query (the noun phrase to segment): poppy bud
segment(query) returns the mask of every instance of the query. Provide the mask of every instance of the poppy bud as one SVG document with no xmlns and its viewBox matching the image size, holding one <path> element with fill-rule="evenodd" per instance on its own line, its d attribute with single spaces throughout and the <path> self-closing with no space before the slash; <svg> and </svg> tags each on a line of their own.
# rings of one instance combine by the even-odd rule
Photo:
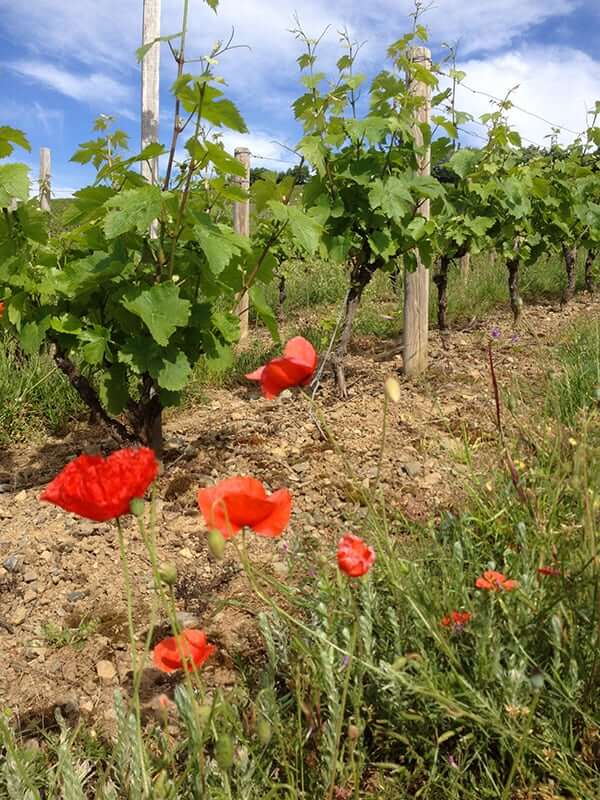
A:
<svg viewBox="0 0 600 800">
<path fill-rule="evenodd" d="M 198 707 L 198 716 L 200 723 L 204 726 L 208 723 L 212 713 L 212 704 L 204 704 L 199 706 Z"/>
<path fill-rule="evenodd" d="M 360 731 L 359 727 L 354 724 L 350 723 L 348 726 L 348 738 L 352 741 L 356 741 L 360 735 Z"/>
<path fill-rule="evenodd" d="M 385 382 L 384 386 L 386 395 L 389 400 L 397 404 L 400 402 L 401 396 L 401 388 L 399 383 L 397 379 L 393 377 L 389 377 Z"/>
<path fill-rule="evenodd" d="M 224 770 L 228 770 L 232 768 L 233 764 L 233 743 L 231 737 L 227 734 L 220 734 L 215 744 L 215 758 L 220 768 Z"/>
<path fill-rule="evenodd" d="M 400 657 L 396 658 L 392 665 L 392 670 L 399 671 L 404 669 L 408 663 L 406 657 L 402 656 L 398 656 Z"/>
<path fill-rule="evenodd" d="M 256 726 L 256 730 L 257 736 L 259 740 L 262 745 L 268 745 L 272 737 L 272 729 L 271 725 L 267 719 L 261 716 L 257 720 Z"/>
<path fill-rule="evenodd" d="M 225 539 L 219 530 L 213 529 L 208 533 L 208 546 L 211 553 L 217 560 L 221 560 L 224 555 L 226 539 Z"/>
<path fill-rule="evenodd" d="M 130 502 L 130 510 L 132 514 L 139 518 L 143 516 L 144 512 L 145 504 L 143 499 L 139 498 L 133 498 Z"/>
<path fill-rule="evenodd" d="M 167 585 L 172 586 L 176 585 L 177 579 L 177 570 L 175 564 L 171 563 L 166 563 L 159 566 L 158 570 L 158 574 L 161 581 Z"/>
<path fill-rule="evenodd" d="M 168 786 L 168 776 L 166 770 L 161 770 L 156 779 L 154 783 L 153 796 L 161 798 L 168 796 L 166 793 Z"/>
</svg>

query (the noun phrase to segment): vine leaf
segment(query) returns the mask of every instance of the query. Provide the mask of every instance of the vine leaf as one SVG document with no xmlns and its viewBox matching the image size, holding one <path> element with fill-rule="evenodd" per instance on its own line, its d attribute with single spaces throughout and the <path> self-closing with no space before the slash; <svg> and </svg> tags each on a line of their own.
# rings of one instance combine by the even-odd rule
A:
<svg viewBox="0 0 600 800">
<path fill-rule="evenodd" d="M 173 283 L 156 285 L 148 289 L 129 291 L 121 302 L 125 309 L 141 318 L 150 332 L 153 338 L 159 345 L 166 346 L 177 327 L 185 327 L 189 318 L 191 305 L 189 301 L 180 298 L 178 288 Z"/>
</svg>

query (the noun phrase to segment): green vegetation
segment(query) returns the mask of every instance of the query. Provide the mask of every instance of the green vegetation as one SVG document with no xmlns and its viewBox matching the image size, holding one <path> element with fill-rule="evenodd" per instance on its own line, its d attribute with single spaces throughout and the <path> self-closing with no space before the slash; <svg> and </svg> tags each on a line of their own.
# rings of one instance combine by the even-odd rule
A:
<svg viewBox="0 0 600 800">
<path fill-rule="evenodd" d="M 95 632 L 98 626 L 98 621 L 94 619 L 82 619 L 76 627 L 72 627 L 48 623 L 44 625 L 42 630 L 43 638 L 52 646 L 56 648 L 61 648 L 67 646 L 78 648 L 82 647 L 90 636 Z"/>
<path fill-rule="evenodd" d="M 48 355 L 44 353 L 28 356 L 23 353 L 14 339 L 4 331 L 0 336 L 0 443 L 5 444 L 22 440 L 30 440 L 50 434 L 63 434 L 67 431 L 69 420 L 76 415 L 80 415 L 84 407 L 79 397 Z"/>
<path fill-rule="evenodd" d="M 239 683 L 232 691 L 207 693 L 184 682 L 164 704 L 162 721 L 148 722 L 140 739 L 134 718 L 118 698 L 116 739 L 109 741 L 83 726 L 44 732 L 41 747 L 33 750 L 1 721 L 0 796 L 15 798 L 142 798 L 144 781 L 152 786 L 152 798 L 205 798 L 229 800 L 348 798 L 364 800 L 438 800 L 543 798 L 551 796 L 592 800 L 600 791 L 600 621 L 598 603 L 600 572 L 597 559 L 600 495 L 598 403 L 588 390 L 598 373 L 582 377 L 586 363 L 598 364 L 598 325 L 576 328 L 560 352 L 558 366 L 570 379 L 559 389 L 551 382 L 547 391 L 569 399 L 568 405 L 548 406 L 548 413 L 508 443 L 520 471 L 518 492 L 508 471 L 502 468 L 484 483 L 472 475 L 472 499 L 465 511 L 416 525 L 385 512 L 375 492 L 365 497 L 370 511 L 359 530 L 376 548 L 377 562 L 369 576 L 352 581 L 337 571 L 329 554 L 295 549 L 288 552 L 289 575 L 284 584 L 247 566 L 252 585 L 262 598 L 264 610 L 257 619 L 263 645 L 252 659 L 240 665 Z M 496 570 L 520 585 L 512 591 L 493 592 L 474 587 L 485 570 Z M 455 624 L 452 612 L 469 613 Z"/>
</svg>

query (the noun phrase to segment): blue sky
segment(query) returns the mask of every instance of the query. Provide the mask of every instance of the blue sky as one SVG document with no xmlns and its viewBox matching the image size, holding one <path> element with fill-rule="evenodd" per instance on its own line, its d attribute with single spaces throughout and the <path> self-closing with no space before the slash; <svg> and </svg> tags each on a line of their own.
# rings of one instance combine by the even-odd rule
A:
<svg viewBox="0 0 600 800">
<path fill-rule="evenodd" d="M 34 150 L 28 161 L 36 176 L 38 147 L 47 146 L 52 149 L 54 190 L 59 197 L 91 180 L 94 173 L 68 161 L 79 143 L 90 138 L 93 121 L 99 113 L 115 114 L 136 148 L 139 134 L 139 69 L 133 54 L 141 39 L 142 0 L 0 0 L 0 123 L 20 127 L 28 133 Z M 437 0 L 422 20 L 430 28 L 433 53 L 439 56 L 442 42 L 459 42 L 459 65 L 467 71 L 466 85 L 498 96 L 517 83 L 516 104 L 575 131 L 585 127 L 586 112 L 600 96 L 600 1 L 591 0 Z M 229 83 L 228 94 L 238 103 L 251 132 L 247 139 L 236 134 L 225 137 L 226 146 L 248 145 L 254 154 L 287 160 L 291 157 L 278 142 L 293 146 L 299 135 L 289 104 L 300 92 L 296 59 L 301 49 L 289 31 L 295 10 L 308 33 L 317 34 L 327 25 L 331 26 L 320 50 L 325 67 L 332 65 L 338 55 L 337 30 L 346 25 L 355 38 L 366 43 L 361 53 L 361 67 L 370 74 L 382 64 L 386 46 L 409 28 L 409 0 L 221 0 L 217 16 L 200 0 L 191 0 L 190 56 L 207 54 L 216 39 L 225 39 L 234 26 L 236 43 L 250 46 L 225 55 L 217 68 Z M 168 92 L 175 70 L 165 45 L 162 51 L 161 140 L 169 139 L 171 103 Z M 550 132 L 548 124 L 515 110 L 511 120 L 527 139 L 541 144 Z M 163 0 L 162 30 L 164 34 L 179 31 L 182 0 Z M 458 107 L 477 115 L 489 110 L 489 99 L 464 89 L 459 95 Z M 565 130 L 561 136 L 565 142 L 572 136 Z"/>
</svg>

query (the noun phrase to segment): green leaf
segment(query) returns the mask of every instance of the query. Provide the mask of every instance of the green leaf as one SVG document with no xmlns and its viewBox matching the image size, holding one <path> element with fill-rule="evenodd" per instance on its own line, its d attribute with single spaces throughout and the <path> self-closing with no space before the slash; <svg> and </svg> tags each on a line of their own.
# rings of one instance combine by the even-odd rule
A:
<svg viewBox="0 0 600 800">
<path fill-rule="evenodd" d="M 211 271 L 216 276 L 220 275 L 234 257 L 243 249 L 249 249 L 250 245 L 247 240 L 231 231 L 227 226 L 215 224 L 207 215 L 203 215 L 203 224 L 194 225 L 193 234 L 204 253 Z"/>
<path fill-rule="evenodd" d="M 23 325 L 19 336 L 23 349 L 26 354 L 31 356 L 37 354 L 39 351 L 50 323 L 49 317 L 46 317 L 39 322 L 29 322 Z"/>
<path fill-rule="evenodd" d="M 249 290 L 251 305 L 259 318 L 269 331 L 274 341 L 279 342 L 280 340 L 276 316 L 266 300 L 263 287 L 258 284 L 254 284 Z"/>
<path fill-rule="evenodd" d="M 82 348 L 82 353 L 85 361 L 92 365 L 98 365 L 103 362 L 108 343 L 110 336 L 110 330 L 96 324 L 93 328 L 85 330 L 80 334 L 79 339 L 86 343 Z"/>
<path fill-rule="evenodd" d="M 6 164 L 0 166 L 0 208 L 6 208 L 10 206 L 12 200 L 15 199 L 25 202 L 29 199 L 29 192 L 30 184 L 28 174 L 30 169 L 24 164 L 16 163 L 14 164 Z"/>
<path fill-rule="evenodd" d="M 105 206 L 109 210 L 104 220 L 103 227 L 106 237 L 111 239 L 134 229 L 141 233 L 146 233 L 155 219 L 161 214 L 161 189 L 157 186 L 148 184 L 139 188 L 123 191 L 106 201 Z"/>
<path fill-rule="evenodd" d="M 228 99 L 220 99 L 222 100 L 203 102 L 201 110 L 201 117 L 207 120 L 212 124 L 221 127 L 226 127 L 232 130 L 242 133 L 247 133 L 248 129 L 239 111 L 233 102 Z"/>
<path fill-rule="evenodd" d="M 48 233 L 47 229 L 48 223 L 48 215 L 37 208 L 31 203 L 20 205 L 17 213 L 23 231 L 27 238 L 40 244 L 46 244 L 48 241 Z"/>
<path fill-rule="evenodd" d="M 20 130 L 7 126 L 0 126 L 0 158 L 4 158 L 12 153 L 16 144 L 18 146 L 31 153 L 31 147 L 25 134 Z"/>
<path fill-rule="evenodd" d="M 369 193 L 369 201 L 372 209 L 376 209 L 381 208 L 384 214 L 390 217 L 396 221 L 400 221 L 414 206 L 414 199 L 404 180 L 392 175 L 385 181 L 378 179 L 371 181 L 372 188 Z"/>
<path fill-rule="evenodd" d="M 318 248 L 322 232 L 322 225 L 315 219 L 296 206 L 290 206 L 274 201 L 270 201 L 268 205 L 277 220 L 288 223 L 292 234 L 299 246 L 310 254 L 314 253 Z"/>
<path fill-rule="evenodd" d="M 178 287 L 171 283 L 157 285 L 145 290 L 132 289 L 127 292 L 121 303 L 125 309 L 141 318 L 150 332 L 154 340 L 165 347 L 176 328 L 185 326 L 189 318 L 191 305 L 189 301 L 180 298 Z"/>
<path fill-rule="evenodd" d="M 191 366 L 187 357 L 184 353 L 175 348 L 171 348 L 161 356 L 159 367 L 153 375 L 156 379 L 160 387 L 168 391 L 175 392 L 183 390 L 187 384 L 191 371 Z"/>
<path fill-rule="evenodd" d="M 216 13 L 218 6 L 219 0 L 205 0 L 206 4 Z"/>
<path fill-rule="evenodd" d="M 242 177 L 246 177 L 246 167 L 237 159 L 228 153 L 223 146 L 206 140 L 203 144 L 208 154 L 209 159 L 220 172 L 236 175 Z"/>
<path fill-rule="evenodd" d="M 128 404 L 129 396 L 128 376 L 127 369 L 122 365 L 113 365 L 110 369 L 103 372 L 100 376 L 98 382 L 99 397 L 103 405 L 109 414 L 116 415 L 120 414 Z"/>
<path fill-rule="evenodd" d="M 479 161 L 481 154 L 477 151 L 469 149 L 462 149 L 455 152 L 448 162 L 447 167 L 453 171 L 457 175 L 461 178 L 465 178 L 473 169 Z"/>
<path fill-rule="evenodd" d="M 217 310 L 213 312 L 211 319 L 214 327 L 222 336 L 225 341 L 229 343 L 234 343 L 239 340 L 240 328 L 239 318 L 237 315 Z"/>
<path fill-rule="evenodd" d="M 138 62 L 142 61 L 146 54 L 156 43 L 161 42 L 167 42 L 181 37 L 183 32 L 179 32 L 179 33 L 163 36 L 158 37 L 147 43 L 142 46 L 136 50 L 136 57 Z"/>
</svg>

